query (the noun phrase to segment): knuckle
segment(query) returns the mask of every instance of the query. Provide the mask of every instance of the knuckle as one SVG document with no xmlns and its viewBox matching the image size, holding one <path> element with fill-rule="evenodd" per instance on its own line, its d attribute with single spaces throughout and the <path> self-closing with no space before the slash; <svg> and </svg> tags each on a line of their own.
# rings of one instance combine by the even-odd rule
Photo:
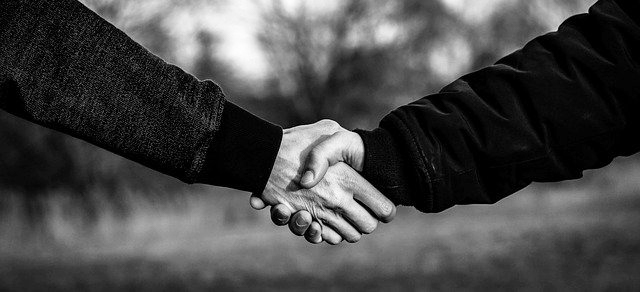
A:
<svg viewBox="0 0 640 292">
<path fill-rule="evenodd" d="M 325 205 L 326 208 L 329 209 L 331 215 L 335 216 L 339 218 L 340 217 L 345 213 L 344 208 L 344 204 L 340 198 L 332 197 L 328 199 L 327 198 Z"/>
<path fill-rule="evenodd" d="M 320 218 L 319 218 L 322 225 L 329 225 L 329 222 L 326 218 L 322 217 Z"/>
<path fill-rule="evenodd" d="M 306 225 L 310 225 L 311 224 L 313 220 L 313 216 L 312 215 L 309 211 L 305 210 L 302 210 L 298 213 L 300 213 L 300 215 L 304 221 Z"/>
<path fill-rule="evenodd" d="M 335 192 L 334 197 L 337 207 L 339 207 L 341 212 L 348 208 L 353 204 L 357 204 L 358 203 L 353 200 L 353 198 L 352 194 L 343 190 L 340 190 Z"/>
<path fill-rule="evenodd" d="M 323 119 L 318 122 L 318 124 L 327 129 L 333 132 L 335 132 L 341 130 L 342 128 L 340 125 L 340 124 L 333 120 L 329 119 Z"/>
<path fill-rule="evenodd" d="M 333 127 L 335 126 L 339 126 L 338 123 L 333 120 L 329 119 L 323 119 L 318 122 L 318 123 L 325 126 L 329 126 Z"/>
<path fill-rule="evenodd" d="M 338 213 L 341 207 L 341 203 L 339 199 L 334 196 L 323 194 L 319 194 L 320 203 L 330 214 L 334 214 Z"/>
<path fill-rule="evenodd" d="M 344 209 L 346 205 L 345 199 L 341 197 L 343 196 L 335 195 L 337 196 L 333 196 L 327 201 L 330 201 L 332 205 L 332 208 L 337 216 L 344 214 Z"/>
</svg>

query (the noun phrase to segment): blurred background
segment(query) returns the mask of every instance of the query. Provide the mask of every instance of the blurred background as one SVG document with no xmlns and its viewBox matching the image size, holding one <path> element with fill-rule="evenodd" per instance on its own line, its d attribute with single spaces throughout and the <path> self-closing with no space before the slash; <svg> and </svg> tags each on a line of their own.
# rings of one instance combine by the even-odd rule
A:
<svg viewBox="0 0 640 292">
<path fill-rule="evenodd" d="M 201 185 L 189 186 L 83 142 L 0 113 L 0 290 L 238 290 L 517 290 L 640 290 L 640 160 L 637 156 L 618 159 L 604 169 L 586 172 L 581 180 L 552 184 L 536 184 L 493 205 L 456 207 L 439 214 L 423 214 L 406 207 L 399 208 L 397 218 L 355 244 L 313 246 L 270 222 L 268 211 L 255 212 L 248 205 L 249 193 Z M 266 119 L 287 127 L 324 118 L 334 119 L 347 128 L 372 128 L 389 110 L 436 91 L 463 74 L 491 64 L 520 47 L 533 37 L 552 31 L 570 15 L 586 12 L 594 0 L 324 0 L 256 1 L 245 0 L 84 0 L 83 3 L 154 53 L 202 79 L 218 81 L 232 101 Z"/>
</svg>

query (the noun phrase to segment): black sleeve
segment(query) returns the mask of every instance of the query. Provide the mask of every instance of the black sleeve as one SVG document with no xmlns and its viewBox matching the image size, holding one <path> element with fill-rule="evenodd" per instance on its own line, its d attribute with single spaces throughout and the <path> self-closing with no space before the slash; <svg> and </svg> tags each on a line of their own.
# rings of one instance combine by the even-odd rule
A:
<svg viewBox="0 0 640 292">
<path fill-rule="evenodd" d="M 584 170 L 602 167 L 611 162 L 614 157 L 636 153 L 640 148 L 640 67 L 640 2 L 633 0 L 600 0 L 591 8 L 588 14 L 577 15 L 564 22 L 556 32 L 536 38 L 520 50 L 500 60 L 496 64 L 465 76 L 447 86 L 441 91 L 395 110 L 382 120 L 378 129 L 371 131 L 359 131 L 365 143 L 366 155 L 363 175 L 398 204 L 412 205 L 425 212 L 437 212 L 458 204 L 493 203 L 534 182 L 548 182 L 579 178 Z"/>
<path fill-rule="evenodd" d="M 119 30 L 75 0 L 4 0 L 0 6 L 0 108 L 25 119 L 82 139 L 188 183 L 208 183 L 256 192 L 260 192 L 266 183 L 278 150 L 282 134 L 281 128 L 258 118 L 227 101 L 220 87 L 210 81 L 200 81 L 191 75 L 153 55 Z"/>
</svg>

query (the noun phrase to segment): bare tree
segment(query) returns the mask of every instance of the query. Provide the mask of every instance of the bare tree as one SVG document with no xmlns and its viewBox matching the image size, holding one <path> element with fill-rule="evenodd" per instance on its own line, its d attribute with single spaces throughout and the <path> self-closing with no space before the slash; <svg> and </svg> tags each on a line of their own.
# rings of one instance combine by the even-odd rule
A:
<svg viewBox="0 0 640 292">
<path fill-rule="evenodd" d="M 520 1 L 496 7 L 482 23 L 469 23 L 439 0 L 375 1 L 348 0 L 339 1 L 336 8 L 318 12 L 310 9 L 307 1 L 300 1 L 296 7 L 286 6 L 280 0 L 261 6 L 263 24 L 259 37 L 271 69 L 271 97 L 285 101 L 290 105 L 289 112 L 292 124 L 312 122 L 322 118 L 336 119 L 348 126 L 369 126 L 391 109 L 433 92 L 464 72 L 493 63 L 501 56 L 522 45 L 528 40 L 550 29 L 543 15 L 557 8 L 577 10 L 586 6 L 584 1 L 575 0 L 565 1 L 554 0 Z M 438 54 L 443 52 L 444 56 L 438 59 Z M 539 11 L 542 6 L 549 11 Z"/>
</svg>

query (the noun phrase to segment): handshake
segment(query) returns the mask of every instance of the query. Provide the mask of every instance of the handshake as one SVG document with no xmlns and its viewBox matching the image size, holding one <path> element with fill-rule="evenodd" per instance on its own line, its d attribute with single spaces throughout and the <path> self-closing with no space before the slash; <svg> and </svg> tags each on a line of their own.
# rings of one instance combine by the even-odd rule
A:
<svg viewBox="0 0 640 292">
<path fill-rule="evenodd" d="M 640 152 L 640 143 L 636 138 L 640 123 L 636 113 L 640 107 L 640 72 L 638 68 L 640 31 L 637 20 L 640 8 L 636 1 L 601 0 L 588 13 L 570 18 L 561 25 L 557 32 L 534 39 L 521 49 L 490 66 L 466 75 L 433 94 L 396 109 L 383 118 L 376 129 L 356 134 L 329 120 L 285 130 L 270 174 L 262 193 L 251 196 L 251 206 L 259 210 L 271 205 L 273 221 L 278 225 L 288 224 L 292 232 L 314 243 L 356 242 L 365 234 L 374 231 L 378 222 L 390 222 L 395 215 L 395 203 L 414 207 L 421 212 L 440 212 L 455 205 L 492 204 L 534 182 L 547 182 L 579 178 L 584 170 L 598 168 L 608 164 L 616 157 Z M 155 56 L 77 1 L 35 1 L 10 1 L 0 11 L 0 105 L 1 109 L 30 121 L 82 139 L 188 183 L 201 183 L 254 190 L 262 188 L 281 129 L 254 116 L 226 100 L 221 88 L 211 81 L 201 81 Z M 257 180 L 247 182 L 247 170 L 251 165 L 263 171 Z M 395 202 L 392 203 L 357 172 L 362 171 Z M 248 156 L 242 146 L 252 151 L 267 150 L 268 155 Z M 257 137 L 246 137 L 252 130 Z"/>
<path fill-rule="evenodd" d="M 250 203 L 253 208 L 259 210 L 270 204 L 272 221 L 277 225 L 288 225 L 292 233 L 303 237 L 311 243 L 317 244 L 324 241 L 334 245 L 340 243 L 343 239 L 352 243 L 359 241 L 362 235 L 371 233 L 376 229 L 378 221 L 388 223 L 394 218 L 396 211 L 395 205 L 358 173 L 363 170 L 364 158 L 364 144 L 359 135 L 343 128 L 336 122 L 329 120 L 323 120 L 314 124 L 300 126 L 284 130 L 282 141 L 268 181 L 262 194 L 253 193 Z"/>
</svg>

